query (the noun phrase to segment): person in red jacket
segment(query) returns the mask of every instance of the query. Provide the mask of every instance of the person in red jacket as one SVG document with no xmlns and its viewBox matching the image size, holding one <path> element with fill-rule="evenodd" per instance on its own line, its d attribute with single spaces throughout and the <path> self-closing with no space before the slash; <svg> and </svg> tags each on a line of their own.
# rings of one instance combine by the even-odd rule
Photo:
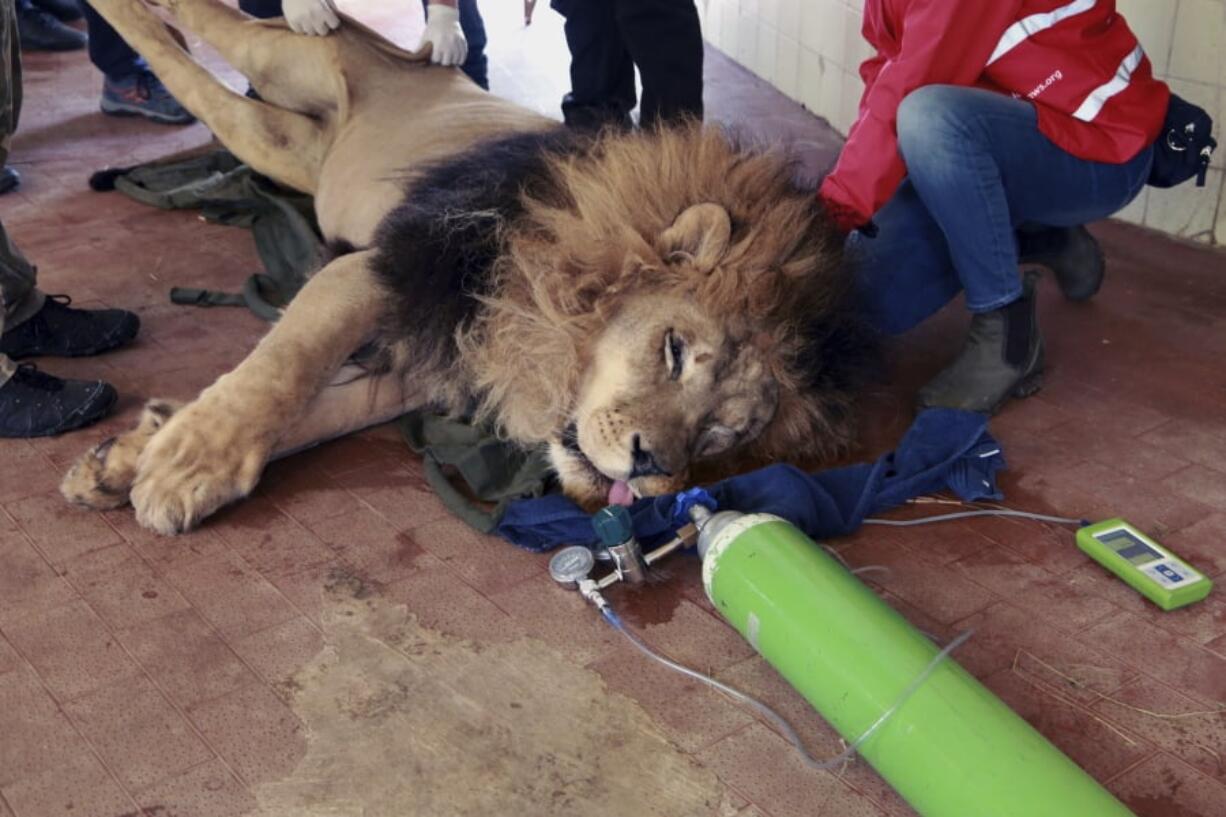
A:
<svg viewBox="0 0 1226 817">
<path fill-rule="evenodd" d="M 818 195 L 831 215 L 850 235 L 847 247 L 859 269 L 868 312 L 882 330 L 898 334 L 918 324 L 962 291 L 972 318 L 967 339 L 957 358 L 919 392 L 917 404 L 993 412 L 1011 397 L 1032 394 L 1040 385 L 1045 351 L 1035 318 L 1033 276 L 1019 276 L 1019 261 L 1047 261 L 1067 296 L 1077 301 L 1095 294 L 1103 274 L 1101 254 L 1082 224 L 1109 216 L 1126 206 L 1144 187 L 1169 100 L 1169 89 L 1154 78 L 1145 52 L 1110 0 L 865 0 L 863 34 L 878 53 L 860 67 L 865 89 L 857 117 L 835 167 L 823 182 Z"/>
</svg>

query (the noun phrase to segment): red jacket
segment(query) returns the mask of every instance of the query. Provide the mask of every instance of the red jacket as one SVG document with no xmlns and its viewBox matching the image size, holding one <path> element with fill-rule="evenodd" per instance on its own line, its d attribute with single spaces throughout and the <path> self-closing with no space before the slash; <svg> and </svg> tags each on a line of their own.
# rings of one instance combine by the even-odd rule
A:
<svg viewBox="0 0 1226 817">
<path fill-rule="evenodd" d="M 878 53 L 859 68 L 865 87 L 858 114 L 835 168 L 823 182 L 819 195 L 845 230 L 865 224 L 890 199 L 907 172 L 897 147 L 896 116 L 900 101 L 913 90 L 931 84 L 978 86 L 1032 100 L 1037 110 L 1039 130 L 1067 152 L 1084 159 L 1112 163 L 1126 163 L 1156 139 L 1165 117 L 1170 90 L 1153 76 L 1151 64 L 1123 18 L 1115 10 L 1115 0 L 866 0 L 862 34 Z"/>
</svg>

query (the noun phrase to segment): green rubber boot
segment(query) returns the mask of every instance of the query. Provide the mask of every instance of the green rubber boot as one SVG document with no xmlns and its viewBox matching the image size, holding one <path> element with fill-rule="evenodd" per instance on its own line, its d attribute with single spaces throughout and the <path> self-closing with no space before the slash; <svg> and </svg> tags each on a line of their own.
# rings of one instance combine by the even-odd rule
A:
<svg viewBox="0 0 1226 817">
<path fill-rule="evenodd" d="M 1027 397 L 1040 390 L 1044 360 L 1044 345 L 1037 326 L 1035 289 L 1038 273 L 1030 272 L 1025 275 L 1022 296 L 1016 301 L 994 311 L 974 314 L 964 346 L 955 361 L 920 390 L 916 401 L 919 408 L 944 407 L 993 414 L 1011 397 Z"/>
</svg>

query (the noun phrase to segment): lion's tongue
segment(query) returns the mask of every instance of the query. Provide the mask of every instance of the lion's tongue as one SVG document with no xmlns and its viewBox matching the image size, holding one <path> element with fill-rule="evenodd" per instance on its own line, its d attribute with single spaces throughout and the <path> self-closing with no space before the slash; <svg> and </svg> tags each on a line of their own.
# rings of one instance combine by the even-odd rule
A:
<svg viewBox="0 0 1226 817">
<path fill-rule="evenodd" d="M 634 498 L 633 494 L 627 482 L 620 480 L 616 480 L 610 487 L 607 501 L 609 505 L 616 505 L 629 506 L 633 504 Z"/>
</svg>

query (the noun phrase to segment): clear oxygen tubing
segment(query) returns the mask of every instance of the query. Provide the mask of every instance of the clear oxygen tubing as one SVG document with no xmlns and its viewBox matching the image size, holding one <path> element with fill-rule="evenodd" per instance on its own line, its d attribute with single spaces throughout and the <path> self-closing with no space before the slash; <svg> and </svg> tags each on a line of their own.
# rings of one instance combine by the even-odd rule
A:
<svg viewBox="0 0 1226 817">
<path fill-rule="evenodd" d="M 943 648 L 900 694 L 893 704 L 856 739 L 835 757 L 822 761 L 815 759 L 807 750 L 798 734 L 788 721 L 762 702 L 713 678 L 674 661 L 658 653 L 624 625 L 619 616 L 607 604 L 599 609 L 606 621 L 617 630 L 639 650 L 652 659 L 673 670 L 707 685 L 752 708 L 772 723 L 795 748 L 807 765 L 816 770 L 832 770 L 840 767 L 849 761 L 863 743 L 898 710 L 950 654 L 969 639 L 973 631 L 964 631 Z"/>
<path fill-rule="evenodd" d="M 973 517 L 994 516 L 1016 517 L 1060 524 L 1073 525 L 1084 527 L 1090 523 L 1086 520 L 1052 516 L 1028 512 L 1003 509 L 982 509 L 978 510 L 964 511 L 906 520 L 894 520 L 871 517 L 863 519 L 863 524 L 870 524 L 902 527 L 906 527 Z"/>
</svg>

